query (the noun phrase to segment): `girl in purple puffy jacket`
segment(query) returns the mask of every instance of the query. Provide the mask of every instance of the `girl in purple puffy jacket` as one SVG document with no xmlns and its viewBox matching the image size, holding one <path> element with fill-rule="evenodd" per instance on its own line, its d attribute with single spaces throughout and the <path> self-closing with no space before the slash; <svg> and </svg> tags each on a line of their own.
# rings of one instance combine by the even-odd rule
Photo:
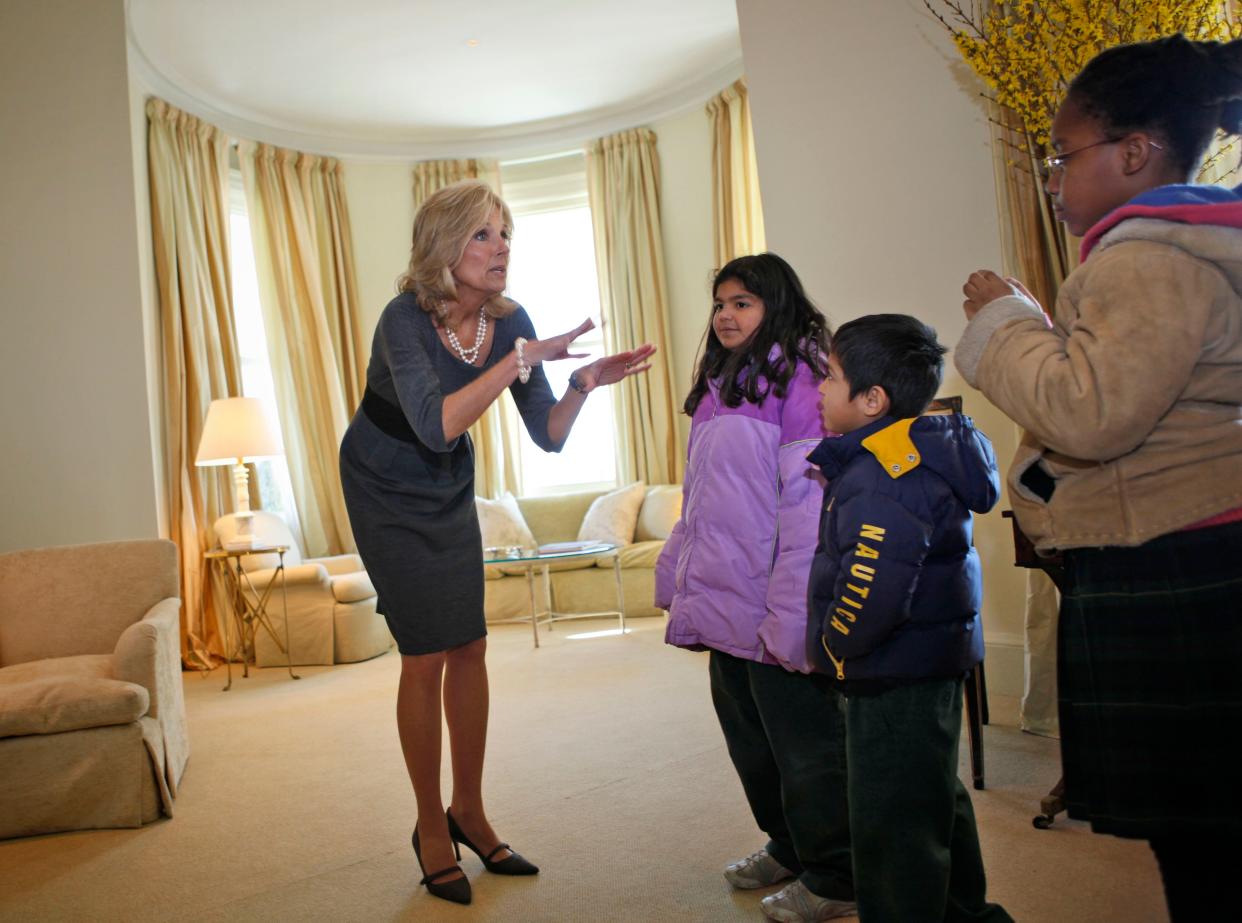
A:
<svg viewBox="0 0 1242 923">
<path fill-rule="evenodd" d="M 682 515 L 657 562 L 656 605 L 669 610 L 666 643 L 708 653 L 712 698 L 727 746 L 756 822 L 769 839 L 758 851 L 725 867 L 724 876 L 735 888 L 758 889 L 793 877 L 793 882 L 761 903 L 765 915 L 782 921 L 822 920 L 854 912 L 842 717 L 833 704 L 825 677 L 811 672 L 806 651 L 807 585 L 823 494 L 823 482 L 805 457 L 824 437 L 816 393 L 828 351 L 829 326 L 790 266 L 776 254 L 766 253 L 733 260 L 716 274 L 705 349 L 683 409 L 692 419 Z"/>
</svg>

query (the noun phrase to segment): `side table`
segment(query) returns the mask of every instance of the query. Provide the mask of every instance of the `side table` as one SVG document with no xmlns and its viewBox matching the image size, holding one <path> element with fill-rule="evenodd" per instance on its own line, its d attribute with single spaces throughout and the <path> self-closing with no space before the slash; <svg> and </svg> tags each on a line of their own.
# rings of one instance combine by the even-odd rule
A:
<svg viewBox="0 0 1242 923">
<path fill-rule="evenodd" d="M 254 545 L 244 548 L 217 548 L 205 552 L 204 557 L 209 569 L 216 569 L 223 579 L 230 598 L 230 613 L 224 620 L 227 681 L 224 691 L 228 691 L 232 685 L 231 664 L 235 652 L 229 626 L 234 626 L 237 631 L 244 678 L 248 678 L 248 668 L 253 649 L 255 631 L 261 626 L 286 655 L 287 668 L 292 679 L 296 680 L 302 678 L 292 672 L 287 607 L 287 594 L 284 557 L 289 546 L 273 545 Z M 255 587 L 242 565 L 242 559 L 253 554 L 276 554 L 279 560 L 273 576 L 261 593 Z M 273 589 L 279 580 L 281 587 L 281 598 L 286 639 L 282 645 L 271 622 L 267 607 Z"/>
</svg>

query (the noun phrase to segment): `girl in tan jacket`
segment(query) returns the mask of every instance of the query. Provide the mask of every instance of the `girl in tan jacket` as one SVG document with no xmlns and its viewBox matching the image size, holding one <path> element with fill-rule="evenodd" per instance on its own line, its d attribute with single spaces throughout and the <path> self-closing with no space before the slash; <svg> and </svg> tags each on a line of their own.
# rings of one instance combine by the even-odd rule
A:
<svg viewBox="0 0 1242 923">
<path fill-rule="evenodd" d="M 1195 42 L 1176 36 L 1103 51 L 1075 78 L 1053 122 L 1047 184 L 1057 215 L 1082 242 L 1082 262 L 1060 288 L 1051 324 L 1020 282 L 984 270 L 971 274 L 964 288 L 969 323 L 954 356 L 961 374 L 1024 428 L 1026 433 L 1009 473 L 1010 499 L 1021 526 L 1040 551 L 1063 550 L 1067 579 L 1059 623 L 1058 690 L 1064 776 L 1069 816 L 1090 820 L 1095 831 L 1150 840 L 1161 870 L 1172 920 L 1234 919 L 1233 856 L 1242 825 L 1242 789 L 1233 749 L 1242 726 L 1242 255 L 1242 194 L 1220 187 L 1189 185 L 1217 128 L 1236 134 L 1242 124 L 1242 42 Z"/>
</svg>

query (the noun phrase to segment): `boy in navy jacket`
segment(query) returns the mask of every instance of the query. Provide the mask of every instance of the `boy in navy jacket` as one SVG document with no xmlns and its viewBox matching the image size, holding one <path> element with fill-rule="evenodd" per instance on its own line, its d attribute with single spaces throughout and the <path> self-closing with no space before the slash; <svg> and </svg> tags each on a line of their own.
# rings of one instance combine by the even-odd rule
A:
<svg viewBox="0 0 1242 923">
<path fill-rule="evenodd" d="M 972 512 L 987 512 L 999 497 L 999 480 L 991 442 L 963 415 L 920 417 L 940 386 L 944 351 L 933 330 L 911 316 L 886 314 L 863 317 L 841 326 L 833 338 L 827 377 L 820 386 L 823 425 L 842 436 L 823 440 L 810 456 L 829 482 L 809 585 L 808 649 L 818 667 L 834 680 L 846 717 L 849 809 L 857 905 L 862 923 L 959 920 L 1010 921 L 1002 907 L 985 902 L 986 884 L 971 801 L 957 774 L 963 678 L 983 657 L 980 563 L 972 544 Z"/>
</svg>

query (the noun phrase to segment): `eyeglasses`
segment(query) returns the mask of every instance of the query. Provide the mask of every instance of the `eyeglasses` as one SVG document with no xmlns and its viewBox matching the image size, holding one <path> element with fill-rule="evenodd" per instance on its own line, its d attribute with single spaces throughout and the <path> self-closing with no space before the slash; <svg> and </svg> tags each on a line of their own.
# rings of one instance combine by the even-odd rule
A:
<svg viewBox="0 0 1242 923">
<path fill-rule="evenodd" d="M 1064 172 L 1066 161 L 1073 155 L 1101 145 L 1115 143 L 1124 140 L 1124 136 L 1117 138 L 1106 138 L 1073 150 L 1043 158 L 1041 162 L 1042 174 L 1045 178 Z M 1149 140 L 1147 144 L 1158 150 L 1163 150 L 1162 146 Z"/>
</svg>

